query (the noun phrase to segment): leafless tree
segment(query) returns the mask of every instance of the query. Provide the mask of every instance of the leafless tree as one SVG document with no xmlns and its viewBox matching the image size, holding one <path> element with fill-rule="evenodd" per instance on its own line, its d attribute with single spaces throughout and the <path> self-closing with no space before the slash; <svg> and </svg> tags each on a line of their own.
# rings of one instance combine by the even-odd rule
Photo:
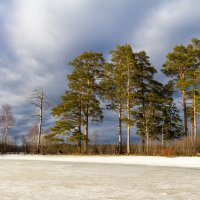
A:
<svg viewBox="0 0 200 200">
<path fill-rule="evenodd" d="M 97 141 L 99 136 L 97 131 L 96 130 L 92 133 L 91 138 L 92 144 L 95 145 Z"/>
<path fill-rule="evenodd" d="M 14 118 L 11 110 L 11 106 L 9 104 L 5 104 L 1 106 L 0 111 L 0 126 L 3 132 L 3 139 L 5 146 L 7 143 L 8 133 L 8 129 L 15 125 L 15 120 Z"/>
<path fill-rule="evenodd" d="M 45 93 L 41 90 L 34 90 L 29 98 L 28 97 L 28 102 L 33 105 L 36 110 L 35 114 L 34 115 L 35 119 L 39 119 L 38 126 L 37 144 L 37 150 L 36 150 L 39 154 L 40 150 L 41 140 L 41 136 L 43 132 L 43 127 L 44 123 L 43 118 L 44 120 L 44 114 L 45 110 L 49 107 L 49 103 L 47 101 L 47 97 Z"/>
<path fill-rule="evenodd" d="M 30 129 L 28 132 L 27 136 L 26 134 L 27 137 L 26 137 L 29 142 L 31 145 L 35 145 L 37 143 L 37 139 L 38 133 L 39 132 L 38 125 L 36 124 L 34 124 Z"/>
</svg>

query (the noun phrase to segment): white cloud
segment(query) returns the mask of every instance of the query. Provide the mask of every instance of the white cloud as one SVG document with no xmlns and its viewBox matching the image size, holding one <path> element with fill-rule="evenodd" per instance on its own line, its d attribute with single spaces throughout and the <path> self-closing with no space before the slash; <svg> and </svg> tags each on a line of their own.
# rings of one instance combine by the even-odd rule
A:
<svg viewBox="0 0 200 200">
<path fill-rule="evenodd" d="M 169 3 L 164 5 L 160 7 L 160 9 L 148 16 L 146 20 L 141 23 L 141 27 L 139 28 L 137 33 L 135 34 L 138 45 L 141 48 L 147 49 L 151 54 L 158 54 L 164 52 L 170 48 L 174 47 L 177 44 L 183 43 L 187 43 L 191 37 L 196 36 L 194 32 L 190 33 L 190 31 L 186 27 L 194 29 L 197 24 L 198 20 L 200 16 L 199 9 L 200 5 L 200 1 L 180 0 L 176 1 L 169 1 Z M 195 27 L 190 27 L 191 24 Z"/>
<path fill-rule="evenodd" d="M 178 0 L 174 1 L 166 1 L 156 10 L 152 10 L 141 23 L 141 24 L 136 31 L 135 28 L 130 37 L 134 40 L 137 49 L 142 49 L 146 50 L 148 54 L 152 63 L 159 69 L 161 68 L 163 63 L 164 63 L 166 54 L 172 50 L 176 45 L 185 44 L 189 42 L 192 37 L 200 37 L 200 28 L 198 25 L 198 20 L 200 17 L 199 6 L 200 8 L 200 1 L 196 0 Z M 160 80 L 166 79 L 163 74 L 159 72 L 157 78 Z"/>
</svg>

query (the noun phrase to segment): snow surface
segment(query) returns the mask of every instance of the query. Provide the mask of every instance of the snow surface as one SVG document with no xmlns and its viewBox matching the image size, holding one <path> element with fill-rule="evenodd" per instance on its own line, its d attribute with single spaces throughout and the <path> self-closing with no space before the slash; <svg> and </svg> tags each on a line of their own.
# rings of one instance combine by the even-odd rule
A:
<svg viewBox="0 0 200 200">
<path fill-rule="evenodd" d="M 175 167 L 194 168 L 200 168 L 200 157 L 170 157 L 148 156 L 89 156 L 61 155 L 28 155 L 18 154 L 12 155 L 4 155 L 0 156 L 0 160 L 25 160 L 46 161 L 57 161 L 85 163 L 100 163 L 121 164 L 129 164 L 140 165 L 161 166 Z"/>
<path fill-rule="evenodd" d="M 174 158 L 156 157 L 134 156 L 52 156 L 18 155 L 0 155 L 0 200 L 51 200 L 97 200 L 101 199 L 134 200 L 197 200 L 200 196 L 200 181 L 199 177 L 200 171 L 200 158 L 196 157 L 182 157 Z"/>
</svg>

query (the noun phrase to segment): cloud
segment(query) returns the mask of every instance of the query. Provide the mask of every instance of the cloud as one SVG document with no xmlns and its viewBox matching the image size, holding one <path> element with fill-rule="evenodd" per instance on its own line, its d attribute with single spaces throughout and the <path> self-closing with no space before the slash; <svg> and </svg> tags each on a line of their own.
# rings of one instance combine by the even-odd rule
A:
<svg viewBox="0 0 200 200">
<path fill-rule="evenodd" d="M 164 62 L 165 56 L 175 45 L 186 44 L 189 42 L 192 37 L 200 37 L 200 28 L 198 25 L 198 20 L 200 16 L 198 9 L 200 6 L 200 2 L 196 0 L 191 1 L 189 0 L 179 0 L 175 1 L 165 1 L 156 12 L 151 13 L 151 15 L 142 22 L 140 27 L 139 27 L 138 31 L 134 32 L 132 37 L 135 38 L 138 49 L 144 49 L 148 52 L 151 57 L 153 64 L 157 65 L 157 68 L 160 68 L 163 62 Z"/>
<path fill-rule="evenodd" d="M 56 0 L 9 0 L 11 1 L 2 0 L 0 3 L 0 39 L 1 43 L 0 48 L 0 104 L 9 103 L 13 106 L 13 111 L 19 121 L 16 126 L 16 130 L 23 132 L 31 125 L 24 121 L 24 116 L 29 116 L 33 109 L 27 105 L 26 99 L 31 93 L 33 89 L 40 88 L 45 90 L 49 98 L 51 105 L 58 103 L 67 86 L 66 74 L 71 72 L 71 70 L 67 63 L 82 52 L 87 50 L 102 51 L 107 59 L 108 57 L 108 51 L 114 48 L 118 44 L 131 43 L 135 50 L 145 49 L 150 56 L 152 64 L 156 66 L 159 71 L 166 55 L 176 44 L 187 43 L 192 36 L 198 37 L 200 31 L 198 20 L 200 16 L 198 9 L 200 2 L 196 0 L 191 1 L 187 0 L 171 0 L 167 1 L 157 0 L 152 0 L 148 1 L 142 0 L 125 0 L 121 1 L 111 0 Z M 118 121 L 113 122 L 109 114 L 106 114 L 108 120 L 104 125 L 104 130 L 113 130 L 113 124 Z M 164 79 L 164 76 L 159 73 L 157 79 Z M 103 134 L 107 134 L 101 127 Z M 112 134 L 116 134 L 114 130 Z M 47 124 L 53 120 L 51 119 Z M 92 127 L 99 130 L 99 128 Z"/>
</svg>

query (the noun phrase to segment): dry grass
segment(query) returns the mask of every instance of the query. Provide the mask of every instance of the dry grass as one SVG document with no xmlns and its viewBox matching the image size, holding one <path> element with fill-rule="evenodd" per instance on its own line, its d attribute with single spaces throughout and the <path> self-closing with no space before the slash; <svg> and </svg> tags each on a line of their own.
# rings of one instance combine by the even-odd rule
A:
<svg viewBox="0 0 200 200">
<path fill-rule="evenodd" d="M 184 138 L 171 142 L 167 142 L 162 146 L 158 141 L 152 141 L 149 145 L 148 152 L 147 154 L 146 147 L 140 144 L 136 144 L 132 145 L 130 149 L 132 155 L 138 155 L 161 156 L 170 156 L 168 157 L 177 156 L 200 156 L 200 139 L 195 143 L 189 138 Z M 79 149 L 78 145 L 72 144 L 60 144 L 44 142 L 43 143 L 40 149 L 40 154 L 68 154 L 72 155 L 83 154 L 87 153 L 80 153 L 80 149 Z M 119 150 L 118 145 L 112 144 L 94 144 L 88 146 L 88 151 L 87 155 L 119 155 Z M 29 154 L 36 153 L 36 145 L 32 143 L 24 143 L 21 147 L 14 144 L 8 144 L 6 147 L 2 144 L 0 144 L 0 153 L 12 152 L 17 152 L 15 153 L 23 152 Z M 126 147 L 124 144 L 123 148 L 123 154 L 126 154 Z"/>
</svg>

